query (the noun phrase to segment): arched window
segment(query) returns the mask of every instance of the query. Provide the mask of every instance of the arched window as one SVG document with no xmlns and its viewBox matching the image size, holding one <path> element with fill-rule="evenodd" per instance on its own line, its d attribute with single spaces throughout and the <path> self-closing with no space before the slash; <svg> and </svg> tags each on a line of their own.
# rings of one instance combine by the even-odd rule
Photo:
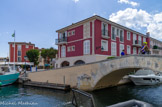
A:
<svg viewBox="0 0 162 107">
<path fill-rule="evenodd" d="M 90 54 L 90 40 L 85 40 L 84 43 L 84 54 Z"/>
</svg>

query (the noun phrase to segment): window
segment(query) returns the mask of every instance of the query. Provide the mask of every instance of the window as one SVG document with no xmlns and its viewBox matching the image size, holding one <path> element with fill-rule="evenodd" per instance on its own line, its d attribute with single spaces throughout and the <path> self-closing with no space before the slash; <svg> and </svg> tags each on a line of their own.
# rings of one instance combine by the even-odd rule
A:
<svg viewBox="0 0 162 107">
<path fill-rule="evenodd" d="M 73 46 L 71 47 L 72 51 L 75 51 L 75 46 Z"/>
<path fill-rule="evenodd" d="M 75 30 L 73 30 L 72 33 L 72 35 L 75 35 Z"/>
<path fill-rule="evenodd" d="M 102 22 L 102 30 L 101 28 L 102 32 L 102 36 L 108 36 L 108 24 Z"/>
<path fill-rule="evenodd" d="M 18 56 L 21 56 L 21 45 L 18 45 L 18 49 L 17 52 Z"/>
<path fill-rule="evenodd" d="M 133 44 L 136 44 L 136 40 L 137 40 L 136 34 L 133 34 Z"/>
<path fill-rule="evenodd" d="M 90 54 L 90 40 L 85 40 L 84 43 L 84 54 Z"/>
<path fill-rule="evenodd" d="M 71 36 L 71 31 L 69 31 L 68 34 L 68 36 Z"/>
<path fill-rule="evenodd" d="M 116 40 L 115 29 L 115 27 L 112 27 L 112 39 L 115 40 Z"/>
<path fill-rule="evenodd" d="M 117 43 L 113 42 L 111 44 L 111 54 L 112 56 L 116 56 L 116 44 Z"/>
<path fill-rule="evenodd" d="M 21 56 L 21 51 L 18 51 L 18 56 Z"/>
<path fill-rule="evenodd" d="M 18 57 L 18 62 L 21 62 L 21 57 Z"/>
<path fill-rule="evenodd" d="M 84 38 L 89 38 L 90 36 L 90 22 L 88 22 L 84 24 L 83 27 L 83 38 L 86 39 Z"/>
<path fill-rule="evenodd" d="M 61 57 L 65 57 L 66 55 L 66 48 L 67 47 L 63 46 L 61 48 Z"/>
<path fill-rule="evenodd" d="M 21 51 L 21 45 L 18 45 L 18 50 Z"/>
<path fill-rule="evenodd" d="M 14 44 L 12 44 L 12 47 L 14 47 Z"/>
<path fill-rule="evenodd" d="M 116 33 L 119 38 L 119 29 L 116 30 L 117 33 Z"/>
<path fill-rule="evenodd" d="M 71 50 L 71 46 L 68 46 L 67 51 L 70 52 Z"/>
<path fill-rule="evenodd" d="M 104 51 L 108 51 L 108 41 L 106 40 L 102 40 L 101 43 L 101 50 Z"/>
<path fill-rule="evenodd" d="M 143 38 L 143 42 L 146 42 L 146 38 Z"/>
<path fill-rule="evenodd" d="M 124 42 L 124 39 L 123 30 L 120 30 L 120 42 Z"/>
<path fill-rule="evenodd" d="M 137 54 L 137 48 L 135 47 L 133 47 L 133 54 Z"/>
<path fill-rule="evenodd" d="M 26 48 L 29 48 L 29 45 L 26 45 Z"/>
<path fill-rule="evenodd" d="M 66 31 L 62 33 L 59 33 L 59 39 L 61 39 L 67 37 L 67 31 Z"/>
<path fill-rule="evenodd" d="M 124 44 L 120 44 L 120 56 L 121 54 L 121 53 L 124 49 Z"/>
<path fill-rule="evenodd" d="M 141 45 L 142 45 L 141 36 L 138 36 L 138 44 Z"/>
<path fill-rule="evenodd" d="M 131 49 L 130 45 L 127 45 L 127 54 L 131 54 Z"/>
<path fill-rule="evenodd" d="M 130 40 L 130 32 L 127 32 L 127 40 Z"/>
</svg>

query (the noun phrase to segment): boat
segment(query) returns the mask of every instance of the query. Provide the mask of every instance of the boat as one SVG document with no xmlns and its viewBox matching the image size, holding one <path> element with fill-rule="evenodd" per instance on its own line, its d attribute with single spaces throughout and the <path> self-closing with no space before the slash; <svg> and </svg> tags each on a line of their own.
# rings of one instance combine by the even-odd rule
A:
<svg viewBox="0 0 162 107">
<path fill-rule="evenodd" d="M 162 83 L 162 76 L 159 74 L 155 74 L 154 71 L 147 69 L 142 69 L 138 70 L 135 74 L 131 75 L 129 75 L 130 80 L 133 81 L 134 84 L 137 85 L 154 85 Z"/>
<path fill-rule="evenodd" d="M 12 84 L 17 80 L 19 76 L 19 72 L 18 72 L 15 70 L 11 69 L 11 67 L 7 66 L 1 66 L 0 69 L 0 86 L 3 86 Z"/>
</svg>

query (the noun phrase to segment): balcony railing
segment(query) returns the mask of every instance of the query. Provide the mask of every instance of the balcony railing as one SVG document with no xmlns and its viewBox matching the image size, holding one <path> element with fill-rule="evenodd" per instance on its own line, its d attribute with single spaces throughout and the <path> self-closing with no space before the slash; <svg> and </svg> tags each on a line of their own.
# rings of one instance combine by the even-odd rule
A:
<svg viewBox="0 0 162 107">
<path fill-rule="evenodd" d="M 109 38 L 109 34 L 108 30 L 102 30 L 102 37 L 107 38 Z"/>
<path fill-rule="evenodd" d="M 141 47 L 142 46 L 142 42 L 138 40 L 134 40 L 136 41 L 133 41 L 133 46 Z"/>
<path fill-rule="evenodd" d="M 55 42 L 56 45 L 61 44 L 67 43 L 67 37 L 63 37 L 63 38 L 56 39 Z"/>
</svg>

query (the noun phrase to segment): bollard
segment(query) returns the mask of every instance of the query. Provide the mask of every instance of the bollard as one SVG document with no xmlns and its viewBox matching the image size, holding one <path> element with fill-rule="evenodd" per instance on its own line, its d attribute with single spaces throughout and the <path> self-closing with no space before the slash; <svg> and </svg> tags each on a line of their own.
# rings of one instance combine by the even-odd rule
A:
<svg viewBox="0 0 162 107">
<path fill-rule="evenodd" d="M 64 85 L 65 87 L 65 75 L 63 78 Z"/>
</svg>

